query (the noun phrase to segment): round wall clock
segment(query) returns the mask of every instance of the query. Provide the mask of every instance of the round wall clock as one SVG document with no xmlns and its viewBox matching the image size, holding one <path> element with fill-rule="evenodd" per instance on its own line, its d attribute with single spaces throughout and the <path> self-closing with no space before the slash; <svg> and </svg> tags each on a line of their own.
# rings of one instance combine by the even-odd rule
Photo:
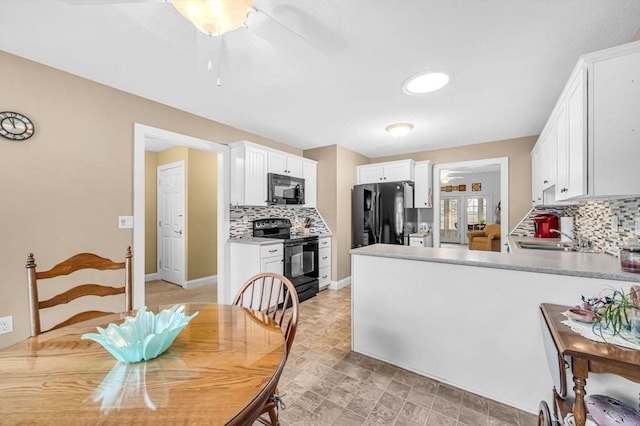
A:
<svg viewBox="0 0 640 426">
<path fill-rule="evenodd" d="M 0 112 L 0 135 L 6 138 L 17 141 L 25 140 L 33 136 L 35 130 L 33 122 L 27 117 L 19 113 L 6 111 L 4 112 Z"/>
</svg>

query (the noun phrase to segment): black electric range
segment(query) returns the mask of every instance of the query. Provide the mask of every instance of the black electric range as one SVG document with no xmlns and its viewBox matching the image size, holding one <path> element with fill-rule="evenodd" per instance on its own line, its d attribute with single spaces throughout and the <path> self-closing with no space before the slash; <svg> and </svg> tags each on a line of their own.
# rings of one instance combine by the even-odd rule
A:
<svg viewBox="0 0 640 426">
<path fill-rule="evenodd" d="M 318 236 L 313 236 L 297 234 L 291 234 L 291 220 L 284 218 L 266 218 L 253 221 L 253 236 L 257 237 L 283 239 L 284 249 L 284 260 L 283 275 L 291 280 L 296 289 L 300 303 L 314 296 L 319 292 L 318 267 Z"/>
</svg>

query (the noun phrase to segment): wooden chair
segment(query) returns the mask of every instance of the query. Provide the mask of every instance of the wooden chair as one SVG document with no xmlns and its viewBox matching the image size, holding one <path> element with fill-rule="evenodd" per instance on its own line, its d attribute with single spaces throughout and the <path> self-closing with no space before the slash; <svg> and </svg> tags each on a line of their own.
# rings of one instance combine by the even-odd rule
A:
<svg viewBox="0 0 640 426">
<path fill-rule="evenodd" d="M 280 327 L 284 334 L 286 350 L 285 356 L 288 357 L 292 346 L 297 327 L 299 302 L 295 287 L 289 279 L 279 274 L 267 272 L 255 275 L 246 282 L 239 291 L 234 301 L 235 305 L 241 306 L 264 313 L 273 319 Z M 279 425 L 278 416 L 279 393 L 275 385 L 271 394 L 262 408 L 257 419 L 262 424 L 275 426 Z M 268 414 L 269 419 L 265 418 L 263 414 Z M 282 371 L 276 374 L 278 379 Z"/>
<path fill-rule="evenodd" d="M 115 262 L 92 253 L 84 253 L 78 254 L 58 264 L 49 270 L 37 273 L 35 259 L 32 253 L 28 254 L 26 267 L 29 290 L 31 325 L 31 336 L 35 336 L 44 332 L 111 313 L 102 311 L 89 311 L 81 312 L 46 330 L 41 329 L 40 310 L 67 303 L 78 298 L 86 296 L 103 296 L 125 294 L 125 300 L 124 311 L 130 311 L 132 307 L 132 258 L 131 247 L 127 247 L 126 253 L 124 262 Z M 70 274 L 81 269 L 112 270 L 125 269 L 124 287 L 114 287 L 97 284 L 83 284 L 72 288 L 49 299 L 40 302 L 38 295 L 38 281 Z"/>
</svg>

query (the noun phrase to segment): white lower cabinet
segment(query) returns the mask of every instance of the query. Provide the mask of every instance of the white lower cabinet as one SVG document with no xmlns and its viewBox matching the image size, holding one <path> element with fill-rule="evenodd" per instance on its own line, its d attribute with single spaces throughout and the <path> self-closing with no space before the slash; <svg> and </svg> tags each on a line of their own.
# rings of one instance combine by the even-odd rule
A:
<svg viewBox="0 0 640 426">
<path fill-rule="evenodd" d="M 409 245 L 411 246 L 428 247 L 433 247 L 433 242 L 432 235 L 416 236 L 411 236 L 410 234 L 409 241 Z"/>
<path fill-rule="evenodd" d="M 319 277 L 318 275 L 319 282 L 319 286 L 320 290 L 326 288 L 330 285 L 331 281 L 331 237 L 323 237 L 319 239 L 318 259 Z"/>
<path fill-rule="evenodd" d="M 283 274 L 283 268 L 284 250 L 282 242 L 278 242 L 267 244 L 255 244 L 231 241 L 230 246 L 230 294 L 232 301 L 241 287 L 248 279 L 257 274 L 263 272 L 274 272 L 279 274 Z"/>
</svg>

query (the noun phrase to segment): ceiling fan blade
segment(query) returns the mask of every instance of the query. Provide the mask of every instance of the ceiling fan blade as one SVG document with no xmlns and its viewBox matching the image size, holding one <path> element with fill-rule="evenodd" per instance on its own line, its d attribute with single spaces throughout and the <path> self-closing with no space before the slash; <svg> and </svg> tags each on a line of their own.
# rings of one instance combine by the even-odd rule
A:
<svg viewBox="0 0 640 426">
<path fill-rule="evenodd" d="M 263 10 L 253 6 L 253 12 L 250 12 L 245 23 L 246 28 L 265 40 L 273 44 L 279 48 L 283 48 L 297 54 L 304 50 L 311 50 L 317 52 L 321 51 L 320 47 L 307 38 L 281 22 Z"/>
<path fill-rule="evenodd" d="M 75 6 L 100 5 L 123 4 L 130 4 L 137 3 L 135 4 L 146 3 L 170 3 L 170 0 L 60 0 L 68 5 Z"/>
</svg>

